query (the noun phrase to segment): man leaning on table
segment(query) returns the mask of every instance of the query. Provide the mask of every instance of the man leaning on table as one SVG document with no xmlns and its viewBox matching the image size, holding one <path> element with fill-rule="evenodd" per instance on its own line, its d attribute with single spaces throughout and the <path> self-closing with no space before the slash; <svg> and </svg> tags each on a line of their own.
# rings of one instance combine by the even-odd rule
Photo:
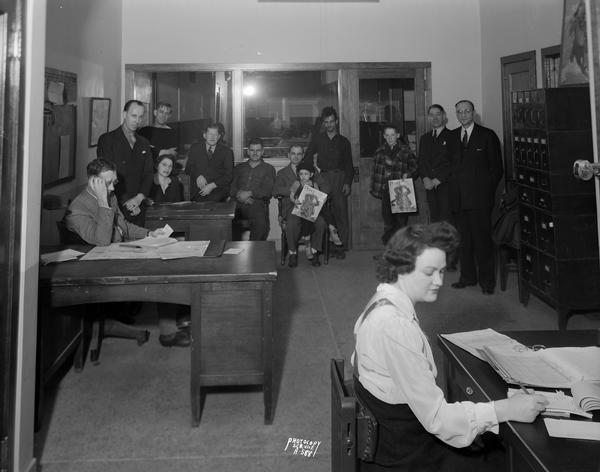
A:
<svg viewBox="0 0 600 472">
<path fill-rule="evenodd" d="M 156 237 L 164 234 L 161 229 L 150 231 L 134 224 L 125 219 L 119 207 L 114 191 L 117 184 L 117 177 L 116 168 L 113 162 L 99 158 L 90 162 L 87 167 L 88 185 L 70 204 L 66 213 L 64 220 L 66 228 L 80 236 L 83 240 L 92 245 L 103 246 L 116 242 L 139 239 L 149 236 Z M 166 347 L 178 346 L 183 347 L 190 345 L 189 331 L 176 329 L 175 312 L 163 313 L 159 311 L 159 343 Z"/>
</svg>

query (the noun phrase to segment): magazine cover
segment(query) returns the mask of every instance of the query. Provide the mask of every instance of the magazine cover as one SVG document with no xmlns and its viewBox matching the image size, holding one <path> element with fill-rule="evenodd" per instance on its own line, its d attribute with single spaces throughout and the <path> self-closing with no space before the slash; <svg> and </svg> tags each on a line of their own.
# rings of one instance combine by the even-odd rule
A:
<svg viewBox="0 0 600 472">
<path fill-rule="evenodd" d="M 414 187 L 413 179 L 408 178 L 388 181 L 391 206 L 391 213 L 412 213 L 417 211 L 416 197 Z"/>
<path fill-rule="evenodd" d="M 309 221 L 314 222 L 318 216 L 327 198 L 327 194 L 311 187 L 307 185 L 304 185 L 292 212 L 293 214 Z"/>
</svg>

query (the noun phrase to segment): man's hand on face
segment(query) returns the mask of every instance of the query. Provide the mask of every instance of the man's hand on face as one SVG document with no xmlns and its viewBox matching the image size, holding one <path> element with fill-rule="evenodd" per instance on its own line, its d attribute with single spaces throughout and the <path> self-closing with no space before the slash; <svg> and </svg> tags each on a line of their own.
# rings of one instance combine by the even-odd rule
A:
<svg viewBox="0 0 600 472">
<path fill-rule="evenodd" d="M 108 189 L 106 183 L 103 178 L 97 176 L 93 176 L 89 178 L 89 186 L 92 191 L 96 197 L 98 201 L 99 206 L 109 208 L 108 199 Z"/>
</svg>

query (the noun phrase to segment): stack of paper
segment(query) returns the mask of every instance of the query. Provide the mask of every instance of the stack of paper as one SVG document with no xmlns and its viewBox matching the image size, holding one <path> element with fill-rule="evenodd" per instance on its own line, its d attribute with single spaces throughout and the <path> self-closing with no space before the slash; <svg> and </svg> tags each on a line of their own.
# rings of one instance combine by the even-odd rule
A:
<svg viewBox="0 0 600 472">
<path fill-rule="evenodd" d="M 448 334 L 442 334 L 441 336 L 456 345 L 482 360 L 488 361 L 481 352 L 485 346 L 509 346 L 516 349 L 527 350 L 527 348 L 515 340 L 492 329 L 486 329 Z"/>
<path fill-rule="evenodd" d="M 544 418 L 544 422 L 548 431 L 548 434 L 552 437 L 576 439 L 583 439 L 600 441 L 600 423 L 596 422 L 567 420 Z"/>
<path fill-rule="evenodd" d="M 39 255 L 43 265 L 45 265 L 50 263 L 63 262 L 76 259 L 85 253 L 78 251 L 69 249 L 58 251 Z"/>
</svg>

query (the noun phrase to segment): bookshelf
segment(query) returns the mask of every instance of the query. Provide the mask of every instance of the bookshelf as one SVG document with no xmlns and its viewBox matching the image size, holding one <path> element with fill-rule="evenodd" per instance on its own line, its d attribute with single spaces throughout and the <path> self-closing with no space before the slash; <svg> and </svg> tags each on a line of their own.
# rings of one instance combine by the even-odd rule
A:
<svg viewBox="0 0 600 472">
<path fill-rule="evenodd" d="M 543 88 L 554 88 L 558 87 L 558 82 L 560 63 L 560 56 L 561 48 L 560 44 L 555 46 L 541 48 L 542 66 Z"/>
</svg>

